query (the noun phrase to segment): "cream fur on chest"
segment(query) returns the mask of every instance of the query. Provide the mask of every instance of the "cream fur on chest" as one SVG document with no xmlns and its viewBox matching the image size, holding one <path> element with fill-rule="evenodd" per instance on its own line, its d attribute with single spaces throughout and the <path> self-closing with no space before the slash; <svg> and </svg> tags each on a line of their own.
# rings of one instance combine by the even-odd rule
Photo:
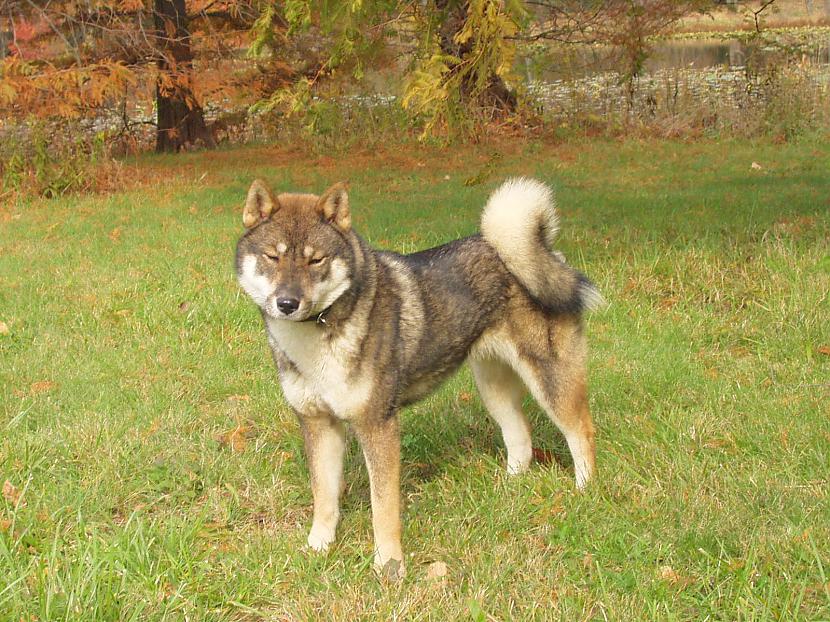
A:
<svg viewBox="0 0 830 622">
<path fill-rule="evenodd" d="M 281 370 L 281 382 L 286 399 L 297 411 L 321 410 L 329 412 L 341 419 L 347 420 L 363 412 L 371 395 L 373 379 L 367 371 L 355 376 L 353 363 L 359 346 L 354 329 L 344 331 L 338 338 L 328 339 L 317 324 L 294 322 L 266 318 L 266 324 L 271 345 L 292 362 L 297 371 Z"/>
</svg>

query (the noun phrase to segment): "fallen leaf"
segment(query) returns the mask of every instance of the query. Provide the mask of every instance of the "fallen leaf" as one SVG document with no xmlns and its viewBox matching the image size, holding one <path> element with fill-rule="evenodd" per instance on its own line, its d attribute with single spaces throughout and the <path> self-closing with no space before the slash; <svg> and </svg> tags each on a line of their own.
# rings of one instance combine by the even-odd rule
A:
<svg viewBox="0 0 830 622">
<path fill-rule="evenodd" d="M 731 438 L 723 437 L 713 437 L 706 440 L 702 443 L 703 447 L 710 449 L 720 449 L 732 447 L 734 444 Z"/>
<path fill-rule="evenodd" d="M 8 326 L 4 321 L 0 321 L 0 335 L 8 335 L 10 331 L 9 327 Z"/>
<path fill-rule="evenodd" d="M 51 381 L 39 381 L 33 383 L 30 387 L 30 392 L 33 394 L 39 394 L 50 390 L 55 387 L 55 383 Z"/>
<path fill-rule="evenodd" d="M 253 437 L 253 432 L 250 426 L 239 424 L 236 428 L 220 434 L 215 437 L 220 446 L 225 447 L 229 447 L 233 452 L 240 453 L 246 449 L 248 438 Z"/>
<path fill-rule="evenodd" d="M 121 230 L 119 227 L 115 227 L 108 235 L 109 239 L 113 242 L 118 242 L 120 239 L 121 234 Z"/>
<path fill-rule="evenodd" d="M 439 579 L 446 577 L 448 570 L 447 564 L 442 561 L 435 561 L 429 565 L 427 573 L 427 578 L 432 580 Z"/>
<path fill-rule="evenodd" d="M 6 501 L 15 506 L 20 505 L 25 505 L 25 502 L 21 500 L 21 492 L 8 480 L 6 480 L 3 485 L 2 490 L 3 497 Z"/>
<path fill-rule="evenodd" d="M 658 303 L 658 307 L 661 309 L 670 309 L 676 305 L 679 301 L 677 297 L 668 297 L 661 299 Z"/>
<path fill-rule="evenodd" d="M 542 465 L 549 465 L 553 460 L 553 454 L 548 450 L 542 448 L 532 447 L 532 453 L 533 459 L 538 463 Z"/>
<path fill-rule="evenodd" d="M 659 574 L 660 578 L 667 581 L 673 585 L 678 583 L 681 579 L 680 575 L 669 566 L 661 566 Z"/>
<path fill-rule="evenodd" d="M 472 400 L 472 396 L 469 392 L 463 391 L 461 392 L 460 392 L 458 396 L 461 401 L 467 403 L 471 401 Z"/>
<path fill-rule="evenodd" d="M 12 523 L 10 520 L 6 519 L 0 519 L 0 532 L 6 531 L 10 531 Z"/>
<path fill-rule="evenodd" d="M 763 167 L 759 164 L 756 162 L 752 162 L 751 167 L 752 170 L 761 170 Z"/>
<path fill-rule="evenodd" d="M 231 402 L 238 401 L 244 401 L 246 402 L 251 400 L 250 396 L 246 394 L 235 394 L 228 397 L 227 400 Z"/>
<path fill-rule="evenodd" d="M 183 312 L 187 311 L 190 305 L 191 304 L 187 301 L 182 301 L 178 306 L 179 311 Z"/>
<path fill-rule="evenodd" d="M 830 345 L 822 345 L 817 348 L 818 353 L 826 356 L 830 356 Z M 0 330 L 1 334 L 2 330 Z"/>
</svg>

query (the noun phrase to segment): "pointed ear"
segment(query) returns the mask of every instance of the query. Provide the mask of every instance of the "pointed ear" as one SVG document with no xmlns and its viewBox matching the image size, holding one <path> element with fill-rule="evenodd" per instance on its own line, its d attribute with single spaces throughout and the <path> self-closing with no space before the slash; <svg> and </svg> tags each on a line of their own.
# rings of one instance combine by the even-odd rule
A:
<svg viewBox="0 0 830 622">
<path fill-rule="evenodd" d="M 270 217 L 272 213 L 278 210 L 279 206 L 278 201 L 264 181 L 256 178 L 250 187 L 247 195 L 243 212 L 243 223 L 246 228 L 251 228 Z"/>
<path fill-rule="evenodd" d="M 347 186 L 345 182 L 339 182 L 327 190 L 320 198 L 317 205 L 317 208 L 324 218 L 333 224 L 343 232 L 348 232 L 351 228 L 351 220 L 347 190 Z"/>
</svg>

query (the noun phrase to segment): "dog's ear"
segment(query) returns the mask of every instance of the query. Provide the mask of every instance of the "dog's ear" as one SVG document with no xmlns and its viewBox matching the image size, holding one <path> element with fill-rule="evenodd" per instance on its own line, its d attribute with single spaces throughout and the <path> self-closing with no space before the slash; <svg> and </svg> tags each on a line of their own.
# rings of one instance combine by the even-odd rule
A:
<svg viewBox="0 0 830 622">
<path fill-rule="evenodd" d="M 253 181 L 248 191 L 243 212 L 243 223 L 245 227 L 250 229 L 270 217 L 272 213 L 276 212 L 279 207 L 279 203 L 277 199 L 273 194 L 264 181 L 257 179 Z"/>
<path fill-rule="evenodd" d="M 343 232 L 348 232 L 351 228 L 351 220 L 347 190 L 347 186 L 345 182 L 339 182 L 328 189 L 320 198 L 317 205 L 317 208 L 324 218 L 333 224 Z"/>
</svg>

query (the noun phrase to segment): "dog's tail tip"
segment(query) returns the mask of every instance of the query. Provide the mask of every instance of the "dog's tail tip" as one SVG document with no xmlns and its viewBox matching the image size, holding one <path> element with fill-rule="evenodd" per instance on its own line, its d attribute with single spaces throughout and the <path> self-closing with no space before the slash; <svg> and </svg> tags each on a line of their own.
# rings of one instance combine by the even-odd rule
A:
<svg viewBox="0 0 830 622">
<path fill-rule="evenodd" d="M 609 304 L 595 284 L 586 278 L 585 280 L 581 282 L 578 288 L 578 296 L 582 304 L 582 308 L 587 311 L 599 311 L 607 308 Z"/>
<path fill-rule="evenodd" d="M 604 299 L 594 284 L 578 271 L 567 265 L 564 256 L 552 248 L 559 226 L 552 190 L 542 182 L 527 178 L 514 178 L 508 180 L 492 193 L 483 211 L 481 223 L 481 235 L 495 250 L 507 268 L 527 290 L 532 297 L 550 309 L 565 312 L 580 313 L 601 308 L 605 305 Z"/>
<path fill-rule="evenodd" d="M 505 236 L 512 237 L 527 238 L 538 230 L 549 249 L 552 245 L 558 231 L 558 216 L 556 212 L 553 192 L 549 186 L 535 179 L 524 177 L 509 178 L 492 193 L 488 200 L 482 215 L 481 230 L 485 238 L 491 241 Z"/>
</svg>

